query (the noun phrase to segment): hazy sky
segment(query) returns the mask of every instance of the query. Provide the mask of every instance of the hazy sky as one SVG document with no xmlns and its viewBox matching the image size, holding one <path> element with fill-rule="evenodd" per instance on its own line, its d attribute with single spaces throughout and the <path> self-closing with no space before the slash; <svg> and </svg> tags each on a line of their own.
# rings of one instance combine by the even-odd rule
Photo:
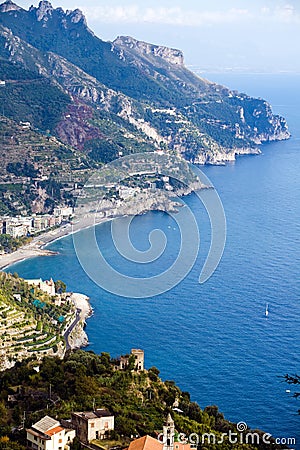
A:
<svg viewBox="0 0 300 450">
<path fill-rule="evenodd" d="M 102 39 L 112 40 L 119 35 L 130 35 L 141 40 L 183 49 L 187 65 L 205 70 L 233 68 L 244 71 L 300 71 L 300 0 L 160 0 L 144 1 L 124 0 L 52 0 L 53 6 L 68 9 L 80 8 L 86 15 L 89 27 Z M 27 9 L 33 2 L 25 0 L 15 0 L 17 4 Z"/>
</svg>

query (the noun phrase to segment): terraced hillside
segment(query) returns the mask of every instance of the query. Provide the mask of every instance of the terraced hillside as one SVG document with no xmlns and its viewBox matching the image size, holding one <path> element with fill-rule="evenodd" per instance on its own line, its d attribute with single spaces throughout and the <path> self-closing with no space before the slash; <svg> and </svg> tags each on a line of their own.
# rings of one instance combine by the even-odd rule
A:
<svg viewBox="0 0 300 450">
<path fill-rule="evenodd" d="M 80 152 L 62 143 L 54 137 L 40 133 L 25 123 L 21 124 L 0 115 L 0 139 L 1 143 L 0 156 L 1 161 L 0 172 L 0 214 L 4 215 L 11 213 L 19 214 L 38 213 L 50 210 L 56 202 L 72 202 L 72 188 L 75 183 L 83 183 L 87 176 L 87 172 L 91 166 L 87 158 Z"/>
<path fill-rule="evenodd" d="M 39 359 L 46 355 L 52 355 L 63 356 L 65 349 L 65 342 L 63 336 L 65 331 L 76 318 L 76 310 L 73 304 L 68 300 L 61 302 L 59 297 L 51 297 L 37 288 L 29 285 L 19 277 L 0 272 L 0 370 L 6 367 L 12 366 L 18 361 L 35 356 Z"/>
</svg>

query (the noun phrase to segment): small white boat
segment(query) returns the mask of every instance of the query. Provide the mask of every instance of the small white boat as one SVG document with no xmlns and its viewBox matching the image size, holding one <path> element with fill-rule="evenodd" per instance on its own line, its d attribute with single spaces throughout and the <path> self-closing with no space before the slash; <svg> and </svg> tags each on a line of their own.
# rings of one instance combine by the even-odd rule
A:
<svg viewBox="0 0 300 450">
<path fill-rule="evenodd" d="M 265 316 L 268 317 L 269 313 L 269 306 L 267 302 L 265 312 Z"/>
</svg>

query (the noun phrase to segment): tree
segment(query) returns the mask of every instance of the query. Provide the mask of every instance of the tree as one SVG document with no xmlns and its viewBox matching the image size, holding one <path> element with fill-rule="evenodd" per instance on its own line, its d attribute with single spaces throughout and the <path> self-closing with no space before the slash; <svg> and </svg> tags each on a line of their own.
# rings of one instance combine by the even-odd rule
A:
<svg viewBox="0 0 300 450">
<path fill-rule="evenodd" d="M 63 281 L 59 280 L 55 281 L 55 292 L 61 294 L 61 293 L 65 293 L 66 291 L 66 285 Z"/>
<path fill-rule="evenodd" d="M 160 370 L 155 367 L 154 366 L 152 367 L 148 370 L 149 377 L 151 380 L 152 381 L 157 381 L 159 376 Z"/>
<path fill-rule="evenodd" d="M 135 369 L 135 357 L 134 355 L 130 355 L 128 360 L 128 364 L 126 368 L 126 370 L 131 371 Z"/>
</svg>

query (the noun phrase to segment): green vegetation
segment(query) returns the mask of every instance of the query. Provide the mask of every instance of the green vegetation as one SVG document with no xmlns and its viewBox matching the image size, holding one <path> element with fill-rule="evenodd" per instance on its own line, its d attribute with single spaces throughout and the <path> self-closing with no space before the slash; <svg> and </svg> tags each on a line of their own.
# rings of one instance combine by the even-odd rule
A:
<svg viewBox="0 0 300 450">
<path fill-rule="evenodd" d="M 33 72 L 27 71 L 22 66 L 14 64 L 2 58 L 0 60 L 0 79 L 7 80 L 6 86 L 0 89 L 0 101 L 3 110 L 2 114 L 14 120 L 19 121 L 30 122 L 33 126 L 43 130 L 48 130 L 53 131 L 70 101 L 70 98 L 55 85 L 47 79 Z"/>
<path fill-rule="evenodd" d="M 32 205 L 40 212 L 51 212 L 57 204 L 74 205 L 73 186 L 78 183 L 82 185 L 89 175 L 89 169 L 96 169 L 122 156 L 161 149 L 170 154 L 176 154 L 196 163 L 214 163 L 234 159 L 234 153 L 253 152 L 260 140 L 289 137 L 285 120 L 272 114 L 270 106 L 263 99 L 254 99 L 197 77 L 184 66 L 179 51 L 155 47 L 129 38 L 118 38 L 114 43 L 104 42 L 93 34 L 78 11 L 65 13 L 61 8 L 53 9 L 41 20 L 37 20 L 40 11 L 33 7 L 28 11 L 23 9 L 0 14 L 0 80 L 4 81 L 0 87 L 1 114 L 0 119 L 0 156 L 2 164 L 0 168 L 0 183 L 7 192 L 0 191 L 0 214 L 30 214 Z M 18 194 L 12 186 L 19 184 Z"/>
<path fill-rule="evenodd" d="M 231 430 L 236 432 L 236 425 L 232 424 L 225 419 L 216 406 L 208 407 L 201 411 L 197 403 L 192 402 L 188 393 L 180 390 L 173 381 L 162 381 L 159 377 L 159 370 L 154 367 L 146 371 L 139 373 L 130 370 L 130 366 L 124 371 L 114 371 L 114 362 L 107 353 L 103 353 L 99 356 L 91 352 L 77 351 L 69 354 L 62 360 L 46 357 L 40 365 L 40 369 L 37 374 L 32 367 L 37 363 L 33 360 L 25 361 L 14 368 L 0 374 L 0 408 L 3 404 L 2 424 L 0 421 L 0 436 L 8 435 L 11 439 L 10 426 L 19 426 L 22 416 L 22 411 L 26 411 L 26 421 L 25 426 L 30 426 L 46 414 L 58 419 L 69 418 L 72 411 L 86 411 L 91 410 L 94 402 L 97 407 L 108 408 L 115 416 L 115 431 L 111 437 L 115 440 L 133 435 L 155 435 L 155 431 L 161 430 L 168 411 L 173 415 L 177 431 L 188 434 L 195 433 L 200 435 L 213 432 L 218 436 Z M 207 445 L 206 449 L 253 449 L 258 447 L 248 445 L 230 444 L 225 442 L 221 445 Z M 15 393 L 17 388 L 16 398 L 18 402 L 14 405 L 7 405 L 7 395 Z M 172 410 L 175 400 L 183 413 L 177 413 Z M 51 383 L 51 400 L 49 396 L 49 383 Z M 281 448 L 274 444 L 273 449 Z"/>
<path fill-rule="evenodd" d="M 9 163 L 6 168 L 6 169 L 8 173 L 11 173 L 18 177 L 25 177 L 34 178 L 37 176 L 38 172 L 39 171 L 35 170 L 33 164 L 27 162 L 26 160 L 24 164 L 22 164 L 22 163 L 18 161 L 19 162 Z"/>
<path fill-rule="evenodd" d="M 118 38 L 113 44 L 103 41 L 91 33 L 82 17 L 74 23 L 71 14 L 65 15 L 61 9 L 55 9 L 48 15 L 46 28 L 43 21 L 37 21 L 33 8 L 29 13 L 23 10 L 13 14 L 3 14 L 0 18 L 0 22 L 24 40 L 24 45 L 31 44 L 35 50 L 26 47 L 26 66 L 35 66 L 33 61 L 37 58 L 51 74 L 63 87 L 67 86 L 80 102 L 88 103 L 98 113 L 110 114 L 115 127 L 121 119 L 128 124 L 124 128 L 135 128 L 133 140 L 126 138 L 117 139 L 117 130 L 107 133 L 107 126 L 101 118 L 93 122 L 95 128 L 87 133 L 87 123 L 79 123 L 82 127 L 81 138 L 85 140 L 84 147 L 96 161 L 107 162 L 118 156 L 118 152 L 124 147 L 124 154 L 135 151 L 138 123 L 146 122 L 159 134 L 167 138 L 169 150 L 173 150 L 179 143 L 185 156 L 193 160 L 198 155 L 208 151 L 212 152 L 244 147 L 255 147 L 260 135 L 274 135 L 277 124 L 285 133 L 286 127 L 284 119 L 273 116 L 269 105 L 261 99 L 254 99 L 209 82 L 196 76 L 180 63 L 180 52 L 168 49 L 165 57 L 153 56 L 156 50 L 149 44 L 142 43 L 130 38 Z M 52 52 L 56 53 L 57 73 L 53 72 L 44 52 Z M 73 85 L 61 75 L 60 64 L 74 75 Z M 147 148 L 148 140 L 144 134 L 140 142 L 142 152 Z M 101 96 L 101 101 L 93 100 L 96 92 Z M 66 58 L 62 63 L 61 57 Z"/>
<path fill-rule="evenodd" d="M 14 276 L 1 272 L 0 275 L 0 348 L 5 356 L 5 360 L 0 361 L 0 367 L 5 366 L 9 363 L 14 363 L 30 356 L 35 352 L 35 356 L 40 358 L 45 354 L 56 354 L 59 350 L 62 355 L 65 345 L 63 338 L 64 328 L 67 322 L 72 321 L 75 316 L 75 307 L 66 299 L 59 307 L 55 301 L 57 297 L 51 297 L 37 288 L 29 285 L 22 279 L 15 275 Z M 65 286 L 63 282 L 57 280 L 57 285 L 63 289 Z"/>
<path fill-rule="evenodd" d="M 59 280 L 58 280 L 56 281 L 55 282 L 55 289 L 56 293 L 65 293 L 66 291 L 66 285 L 63 281 Z"/>
<path fill-rule="evenodd" d="M 26 237 L 14 238 L 12 236 L 5 234 L 1 234 L 0 237 L 0 251 L 2 251 L 6 253 L 10 253 L 15 251 L 22 246 L 30 242 L 31 238 Z"/>
<path fill-rule="evenodd" d="M 1 160 L 0 173 L 0 215 L 31 214 L 33 202 L 40 205 L 40 212 L 51 212 L 57 204 L 73 205 L 74 201 L 72 190 L 74 183 L 82 183 L 86 179 L 88 168 L 94 165 L 90 163 L 89 158 L 79 151 L 75 151 L 52 137 L 27 127 L 23 127 L 10 119 L 0 116 L 0 140 L 1 144 L 0 155 Z"/>
</svg>

